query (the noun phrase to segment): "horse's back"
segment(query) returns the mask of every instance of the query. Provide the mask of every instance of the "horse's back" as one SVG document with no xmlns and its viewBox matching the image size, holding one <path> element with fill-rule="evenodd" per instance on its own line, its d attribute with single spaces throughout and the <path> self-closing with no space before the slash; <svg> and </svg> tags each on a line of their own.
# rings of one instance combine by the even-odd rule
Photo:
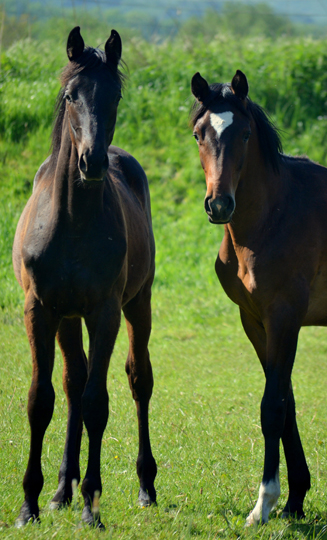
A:
<svg viewBox="0 0 327 540">
<path fill-rule="evenodd" d="M 314 205 L 319 208 L 327 205 L 327 168 L 311 160 L 305 156 L 291 157 L 293 156 L 283 156 L 283 162 L 292 180 L 290 184 L 290 191 L 296 194 L 296 190 L 299 194 L 299 196 L 303 201 L 307 200 L 307 205 Z"/>
</svg>

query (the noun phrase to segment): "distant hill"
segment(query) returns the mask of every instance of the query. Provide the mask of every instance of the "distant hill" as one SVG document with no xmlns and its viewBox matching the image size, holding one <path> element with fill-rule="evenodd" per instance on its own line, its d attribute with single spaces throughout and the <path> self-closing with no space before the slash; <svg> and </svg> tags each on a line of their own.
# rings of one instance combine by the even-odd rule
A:
<svg viewBox="0 0 327 540">
<path fill-rule="evenodd" d="M 134 35 L 139 35 L 146 39 L 161 39 L 175 36 L 182 31 L 186 35 L 205 34 L 209 40 L 220 31 L 229 31 L 238 36 L 253 35 L 262 35 L 268 37 L 283 35 L 310 35 L 314 38 L 324 36 L 327 31 L 327 0 L 266 0 L 265 2 L 253 0 L 182 0 L 161 0 L 160 4 L 149 0 L 2 0 L 0 7 L 0 48 L 9 46 L 12 42 L 23 37 L 59 39 L 59 35 L 65 35 L 68 27 L 83 23 L 83 27 L 95 30 L 102 25 L 116 26 L 120 31 L 130 32 Z M 5 18 L 3 14 L 3 6 L 5 11 Z"/>
</svg>

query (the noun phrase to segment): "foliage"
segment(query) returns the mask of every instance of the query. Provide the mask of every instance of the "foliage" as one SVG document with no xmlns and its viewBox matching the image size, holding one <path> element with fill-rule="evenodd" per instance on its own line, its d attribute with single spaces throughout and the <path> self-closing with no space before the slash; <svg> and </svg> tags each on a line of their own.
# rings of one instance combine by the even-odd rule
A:
<svg viewBox="0 0 327 540">
<path fill-rule="evenodd" d="M 295 35 L 299 28 L 291 22 L 287 17 L 278 15 L 274 11 L 270 6 L 264 3 L 248 4 L 241 2 L 225 2 L 221 12 L 213 8 L 207 10 L 202 18 L 192 17 L 183 24 L 180 32 L 184 34 L 201 35 L 209 42 L 219 33 L 223 33 L 228 32 L 236 36 L 263 36 L 270 37 L 279 36 L 284 34 L 290 36 Z"/>
<path fill-rule="evenodd" d="M 1 46 L 6 49 L 16 41 L 24 38 L 28 38 L 30 34 L 30 29 L 29 18 L 26 14 L 19 16 L 6 16 L 5 12 L 0 9 L 0 24 Z"/>
</svg>

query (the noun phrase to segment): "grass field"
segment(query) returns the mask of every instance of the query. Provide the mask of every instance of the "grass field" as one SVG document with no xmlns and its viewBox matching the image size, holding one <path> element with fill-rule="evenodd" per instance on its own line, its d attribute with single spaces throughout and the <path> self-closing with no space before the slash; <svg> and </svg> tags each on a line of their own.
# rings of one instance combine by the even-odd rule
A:
<svg viewBox="0 0 327 540">
<path fill-rule="evenodd" d="M 223 229 L 208 224 L 203 208 L 204 183 L 195 145 L 187 124 L 191 100 L 188 81 L 197 69 L 211 81 L 230 78 L 238 67 L 252 76 L 253 98 L 269 108 L 280 126 L 289 132 L 284 137 L 287 152 L 305 152 L 324 163 L 326 154 L 324 107 L 326 94 L 326 42 L 292 43 L 282 40 L 275 44 L 268 40 L 253 42 L 231 43 L 222 38 L 206 48 L 185 43 L 182 49 L 178 44 L 148 45 L 141 41 L 127 45 L 125 58 L 130 68 L 130 75 L 119 116 L 114 142 L 132 152 L 144 166 L 150 181 L 157 252 L 157 270 L 153 293 L 153 329 L 150 347 L 155 383 L 150 412 L 151 441 L 158 468 L 156 483 L 159 506 L 145 509 L 137 507 L 138 482 L 135 467 L 137 452 L 137 429 L 135 409 L 124 370 L 127 347 L 126 331 L 123 323 L 109 370 L 110 417 L 103 441 L 101 514 L 107 529 L 101 533 L 80 526 L 81 498 L 77 493 L 72 507 L 54 514 L 48 511 L 48 505 L 55 491 L 64 442 L 66 418 L 66 405 L 61 383 L 62 358 L 57 350 L 54 378 L 56 394 L 55 412 L 44 441 L 43 457 L 44 487 L 40 498 L 41 524 L 17 531 L 13 526 L 23 499 L 22 480 L 28 458 L 29 434 L 26 406 L 31 374 L 30 352 L 22 320 L 23 296 L 13 277 L 10 255 L 14 231 L 20 213 L 29 195 L 34 174 L 48 152 L 50 137 L 49 124 L 58 87 L 57 74 L 66 59 L 60 51 L 52 58 L 52 48 L 46 44 L 36 53 L 34 43 L 18 43 L 4 56 L 0 95 L 0 255 L 0 475 L 2 487 L 0 494 L 0 538 L 82 539 L 86 538 L 145 539 L 233 538 L 282 539 L 327 538 L 327 473 L 326 330 L 311 327 L 301 332 L 293 378 L 299 426 L 312 478 L 312 488 L 305 501 L 306 520 L 285 522 L 278 517 L 287 499 L 287 474 L 283 455 L 281 465 L 281 495 L 279 504 L 266 527 L 244 529 L 245 520 L 257 497 L 263 463 L 263 440 L 260 427 L 260 401 L 264 386 L 264 378 L 258 361 L 242 330 L 237 309 L 225 296 L 215 276 L 214 263 Z M 84 432 L 82 451 L 82 473 L 86 468 L 87 436 Z M 223 46 L 226 54 L 218 55 Z"/>
</svg>

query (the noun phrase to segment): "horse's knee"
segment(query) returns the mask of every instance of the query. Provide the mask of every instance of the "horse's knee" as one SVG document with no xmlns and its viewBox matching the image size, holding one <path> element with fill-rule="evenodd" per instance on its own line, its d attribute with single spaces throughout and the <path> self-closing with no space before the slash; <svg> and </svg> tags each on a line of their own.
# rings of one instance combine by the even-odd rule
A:
<svg viewBox="0 0 327 540">
<path fill-rule="evenodd" d="M 141 363 L 138 363 L 134 360 L 129 357 L 127 359 L 125 367 L 125 370 L 128 377 L 129 383 L 133 398 L 135 401 L 150 400 L 152 393 L 154 383 L 153 376 L 152 368 L 148 352 L 147 354 L 146 360 Z"/>
<path fill-rule="evenodd" d="M 68 373 L 64 373 L 63 382 L 63 388 L 67 398 L 68 402 L 80 403 L 81 397 L 85 388 L 87 380 L 87 371 L 85 366 L 81 366 L 81 372 L 76 377 L 74 373 L 74 378 L 71 378 Z"/>
<path fill-rule="evenodd" d="M 92 391 L 86 388 L 86 389 L 82 397 L 82 414 L 83 420 L 87 429 L 88 433 L 103 433 L 104 430 L 107 424 L 109 413 L 109 398 L 107 390 L 99 391 L 101 390 Z"/>
<path fill-rule="evenodd" d="M 54 410 L 55 394 L 54 389 L 50 380 L 46 381 L 33 381 L 29 392 L 28 407 L 28 414 L 31 428 L 38 428 L 44 430 L 48 427 Z"/>
</svg>

